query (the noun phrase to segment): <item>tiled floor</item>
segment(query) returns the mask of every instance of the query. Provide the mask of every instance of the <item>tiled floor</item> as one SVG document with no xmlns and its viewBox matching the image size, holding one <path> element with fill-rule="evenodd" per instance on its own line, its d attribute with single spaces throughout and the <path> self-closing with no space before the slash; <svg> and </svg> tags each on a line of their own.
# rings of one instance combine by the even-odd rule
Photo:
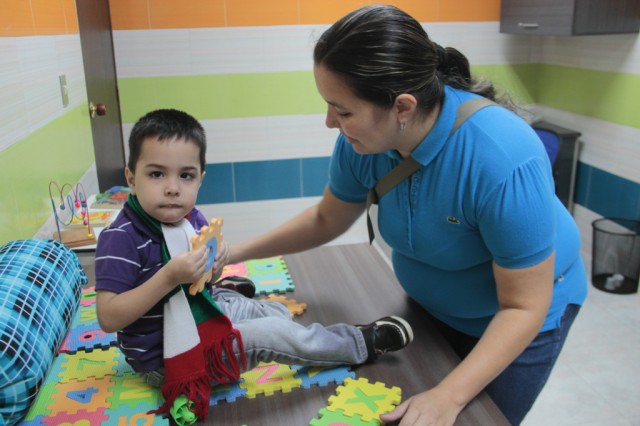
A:
<svg viewBox="0 0 640 426">
<path fill-rule="evenodd" d="M 552 425 L 557 426 L 640 426 L 640 294 L 620 295 L 603 292 L 590 285 L 588 298 L 574 324 L 550 379 L 522 426 Z"/>
</svg>

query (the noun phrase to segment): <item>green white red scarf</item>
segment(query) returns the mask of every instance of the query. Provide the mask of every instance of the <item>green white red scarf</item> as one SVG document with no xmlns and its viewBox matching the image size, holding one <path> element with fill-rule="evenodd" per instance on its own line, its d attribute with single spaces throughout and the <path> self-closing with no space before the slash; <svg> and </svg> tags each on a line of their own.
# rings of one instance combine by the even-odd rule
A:
<svg viewBox="0 0 640 426">
<path fill-rule="evenodd" d="M 162 388 L 162 393 L 165 400 L 164 404 L 150 413 L 157 414 L 168 414 L 175 400 L 183 394 L 192 402 L 193 411 L 199 419 L 205 419 L 208 412 L 212 381 L 224 384 L 238 380 L 242 369 L 246 369 L 246 361 L 241 336 L 238 330 L 233 328 L 230 319 L 221 311 L 206 289 L 192 297 L 188 291 L 189 282 L 181 285 L 165 297 L 164 310 L 164 328 L 163 332 L 164 350 L 165 383 Z M 141 207 L 135 195 L 130 195 L 127 203 L 154 233 L 162 236 L 162 261 L 164 266 L 170 260 L 171 256 L 190 249 L 190 233 L 196 234 L 188 220 L 183 219 L 177 233 L 182 229 L 187 242 L 166 242 L 165 233 L 175 235 L 175 232 L 148 215 Z M 239 360 L 235 354 L 233 348 L 234 340 L 239 348 Z M 226 354 L 227 363 L 222 359 Z"/>
</svg>

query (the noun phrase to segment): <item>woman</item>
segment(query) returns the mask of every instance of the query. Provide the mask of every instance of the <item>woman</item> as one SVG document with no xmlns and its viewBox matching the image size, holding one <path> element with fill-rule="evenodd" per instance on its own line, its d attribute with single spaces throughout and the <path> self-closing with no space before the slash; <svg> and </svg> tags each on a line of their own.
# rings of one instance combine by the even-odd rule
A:
<svg viewBox="0 0 640 426">
<path fill-rule="evenodd" d="M 580 255 L 580 237 L 574 220 L 555 195 L 550 164 L 542 144 L 528 124 L 511 111 L 508 101 L 497 99 L 492 85 L 473 80 L 466 57 L 452 47 L 444 49 L 431 41 L 420 24 L 394 6 L 370 5 L 351 12 L 329 28 L 320 38 L 314 50 L 314 74 L 318 91 L 328 104 L 326 125 L 341 131 L 331 159 L 329 184 L 320 202 L 279 227 L 254 240 L 231 247 L 229 263 L 305 250 L 324 244 L 346 231 L 366 209 L 367 192 L 389 171 L 410 156 L 420 168 L 379 198 L 378 224 L 380 235 L 392 249 L 393 268 L 406 293 L 424 308 L 460 356 L 462 362 L 436 386 L 411 397 L 380 419 L 386 422 L 401 420 L 400 425 L 452 425 L 460 411 L 485 388 L 513 425 L 519 424 L 531 407 L 547 379 L 578 310 L 586 296 L 586 274 Z M 502 104 L 481 108 L 455 129 L 454 124 L 460 104 L 480 96 Z"/>
</svg>

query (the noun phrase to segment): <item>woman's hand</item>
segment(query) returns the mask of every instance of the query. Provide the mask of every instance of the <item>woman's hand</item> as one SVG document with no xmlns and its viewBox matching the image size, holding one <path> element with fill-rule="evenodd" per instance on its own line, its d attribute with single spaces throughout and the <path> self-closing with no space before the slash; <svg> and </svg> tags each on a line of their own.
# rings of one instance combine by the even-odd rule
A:
<svg viewBox="0 0 640 426">
<path fill-rule="evenodd" d="M 449 426 L 453 425 L 463 406 L 458 405 L 449 397 L 435 388 L 413 396 L 402 403 L 391 412 L 381 415 L 380 419 L 385 423 L 401 420 L 398 426 Z"/>
</svg>

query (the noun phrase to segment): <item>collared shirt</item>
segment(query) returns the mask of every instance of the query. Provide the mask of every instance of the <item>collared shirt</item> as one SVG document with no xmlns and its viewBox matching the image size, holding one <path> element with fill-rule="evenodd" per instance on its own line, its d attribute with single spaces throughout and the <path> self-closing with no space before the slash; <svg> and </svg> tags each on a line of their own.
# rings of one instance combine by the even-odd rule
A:
<svg viewBox="0 0 640 426">
<path fill-rule="evenodd" d="M 133 289 L 146 282 L 162 267 L 161 246 L 161 237 L 151 231 L 131 208 L 125 204 L 113 223 L 102 231 L 98 240 L 95 260 L 96 282 L 95 291 L 109 291 L 119 294 Z M 136 372 L 143 372 L 155 370 L 163 366 L 163 301 L 160 301 L 143 316 L 117 333 L 118 344 L 127 361 Z M 187 217 L 196 231 L 209 223 L 200 211 L 194 208 Z"/>
<path fill-rule="evenodd" d="M 586 276 L 580 254 L 580 236 L 573 218 L 555 195 L 551 166 L 543 145 L 531 127 L 514 113 L 497 106 L 487 107 L 475 113 L 450 137 L 458 106 L 476 95 L 447 86 L 439 117 L 430 132 L 411 154 L 423 167 L 379 199 L 378 216 L 379 234 L 393 250 L 392 259 L 395 272 L 406 292 L 433 315 L 453 327 L 470 335 L 480 336 L 498 309 L 497 291 L 491 262 L 506 268 L 523 268 L 538 264 L 556 250 L 554 297 L 542 331 L 557 327 L 564 308 L 569 303 L 581 304 L 586 296 Z M 384 175 L 403 160 L 395 151 L 379 154 L 359 155 L 340 134 L 335 147 L 330 168 L 330 189 L 337 198 L 349 202 L 364 202 L 368 191 Z"/>
</svg>

